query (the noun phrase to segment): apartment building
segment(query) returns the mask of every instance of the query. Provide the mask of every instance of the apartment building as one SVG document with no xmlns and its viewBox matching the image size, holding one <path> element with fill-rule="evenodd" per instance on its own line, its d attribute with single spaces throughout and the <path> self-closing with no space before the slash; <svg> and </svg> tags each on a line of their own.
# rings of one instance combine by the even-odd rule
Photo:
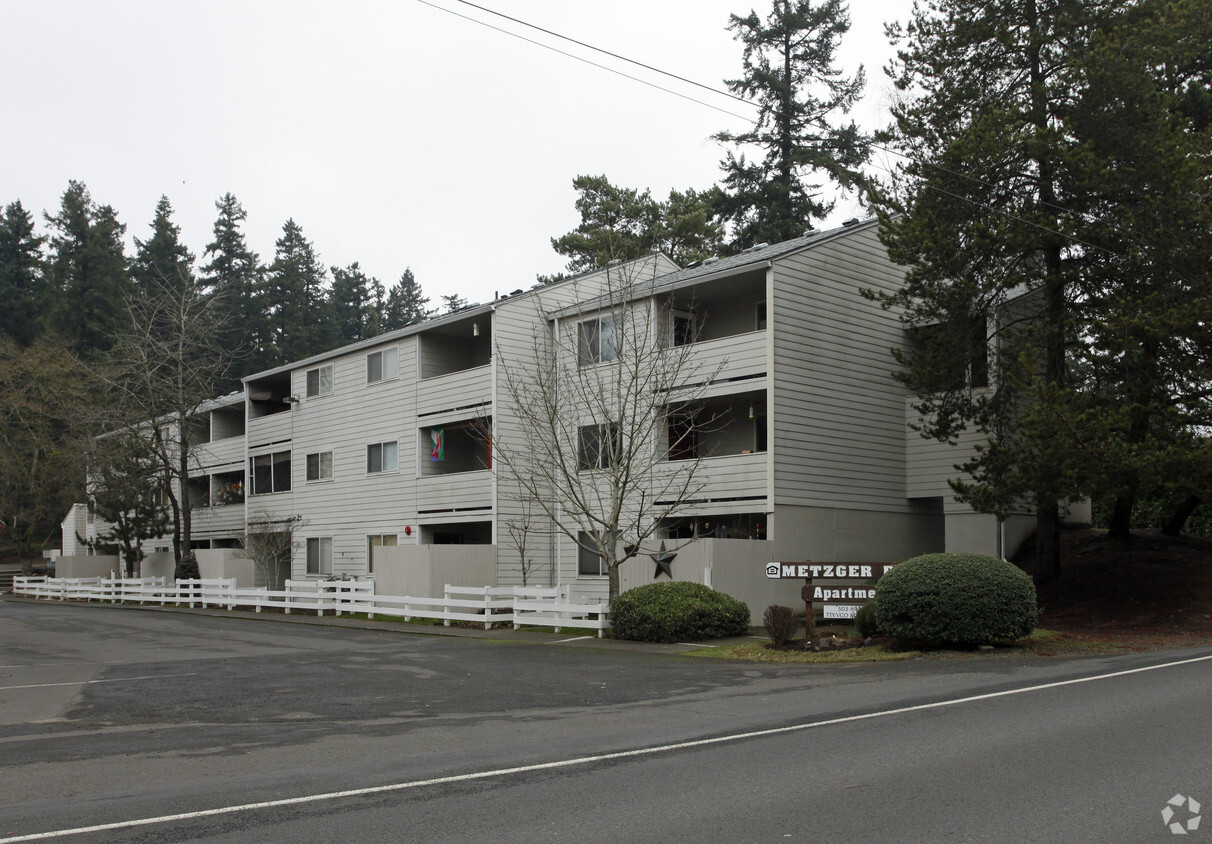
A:
<svg viewBox="0 0 1212 844">
<path fill-rule="evenodd" d="M 894 291 L 904 276 L 878 241 L 876 222 L 864 221 L 680 269 L 660 253 L 563 282 L 510 295 L 246 378 L 243 393 L 219 399 L 204 411 L 208 440 L 194 493 L 208 502 L 195 520 L 195 542 L 215 548 L 230 545 L 246 524 L 294 519 L 298 542 L 289 570 L 292 577 L 375 576 L 376 560 L 407 564 L 407 552 L 376 553 L 378 548 L 443 545 L 492 546 L 499 586 L 522 583 L 522 562 L 507 529 L 525 514 L 517 486 L 489 455 L 488 435 L 515 440 L 527 417 L 507 383 L 523 362 L 539 360 L 553 337 L 575 337 L 589 364 L 609 346 L 610 315 L 621 306 L 665 313 L 650 342 L 690 347 L 697 408 L 713 425 L 687 432 L 685 418 L 670 410 L 667 439 L 656 443 L 673 474 L 692 462 L 698 474 L 693 497 L 677 503 L 647 545 L 663 541 L 680 555 L 673 567 L 676 579 L 710 580 L 755 606 L 798 599 L 798 584 L 767 582 L 763 563 L 770 561 L 895 561 L 930 550 L 1013 551 L 1028 529 L 1028 518 L 1002 524 L 953 501 L 947 483 L 961 457 L 956 448 L 923 440 L 907 426 L 913 418 L 911 398 L 893 377 L 891 350 L 909 342 L 899 318 L 860 291 Z M 605 597 L 606 579 L 598 561 L 543 518 L 527 547 L 529 582 L 572 584 L 585 597 Z M 624 589 L 653 578 L 645 546 L 624 572 Z M 618 278 L 629 281 L 621 301 Z"/>
</svg>

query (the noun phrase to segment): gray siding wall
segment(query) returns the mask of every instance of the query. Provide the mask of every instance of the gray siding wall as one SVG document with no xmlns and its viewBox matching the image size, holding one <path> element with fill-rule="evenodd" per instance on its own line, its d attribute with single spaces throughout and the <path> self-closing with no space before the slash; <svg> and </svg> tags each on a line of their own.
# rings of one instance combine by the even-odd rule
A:
<svg viewBox="0 0 1212 844">
<path fill-rule="evenodd" d="M 304 523 L 298 530 L 291 577 L 306 578 L 306 538 L 332 537 L 332 573 L 365 576 L 368 572 L 368 535 L 396 534 L 400 543 L 416 542 L 416 435 L 414 395 L 416 337 L 409 337 L 399 341 L 361 350 L 333 359 L 333 393 L 305 399 L 293 409 L 292 491 L 247 499 L 250 516 L 261 510 L 279 516 L 302 515 Z M 393 345 L 398 347 L 399 378 L 366 383 L 366 355 Z M 367 445 L 395 440 L 399 467 L 395 472 L 367 473 Z M 306 455 L 328 451 L 333 453 L 333 478 L 309 482 L 306 478 Z M 292 372 L 292 394 L 305 396 L 305 368 Z M 413 537 L 404 536 L 405 525 L 413 525 Z"/>
<path fill-rule="evenodd" d="M 773 270 L 773 303 L 769 311 L 773 333 L 772 440 L 775 504 L 910 512 L 905 489 L 904 389 L 891 377 L 895 364 L 889 349 L 902 343 L 902 327 L 896 315 L 861 297 L 860 288 L 895 289 L 903 276 L 902 270 L 890 263 L 872 225 L 806 251 L 779 259 Z"/>
</svg>

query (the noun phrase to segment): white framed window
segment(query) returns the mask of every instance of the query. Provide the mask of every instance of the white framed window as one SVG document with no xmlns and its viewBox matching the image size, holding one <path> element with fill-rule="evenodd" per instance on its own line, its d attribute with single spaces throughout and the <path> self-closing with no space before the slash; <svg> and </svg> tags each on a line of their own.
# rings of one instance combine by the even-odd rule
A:
<svg viewBox="0 0 1212 844">
<path fill-rule="evenodd" d="M 590 550 L 586 546 L 593 546 L 590 535 L 583 531 L 578 533 L 578 576 L 604 577 L 609 575 L 609 563 L 603 556 Z"/>
<path fill-rule="evenodd" d="M 333 479 L 333 451 L 306 454 L 306 480 L 310 482 Z"/>
<path fill-rule="evenodd" d="M 582 426 L 579 430 L 579 444 L 578 467 L 581 471 L 608 468 L 618 460 L 622 451 L 622 441 L 618 426 L 612 423 L 598 425 Z"/>
<path fill-rule="evenodd" d="M 323 366 L 306 370 L 306 396 L 310 398 L 332 394 L 333 388 L 333 364 L 328 364 Z"/>
<path fill-rule="evenodd" d="M 398 347 L 392 346 L 367 355 L 367 383 L 373 383 L 385 380 L 391 380 L 398 377 Z"/>
<path fill-rule="evenodd" d="M 306 539 L 306 573 L 310 575 L 330 575 L 332 571 L 332 537 L 311 537 Z"/>
<path fill-rule="evenodd" d="M 384 534 L 382 535 L 370 535 L 367 537 L 368 543 L 368 573 L 374 573 L 376 549 L 384 547 L 396 547 L 398 544 L 398 535 L 394 534 Z"/>
<path fill-rule="evenodd" d="M 258 455 L 251 458 L 251 495 L 258 495 L 290 491 L 292 478 L 291 451 L 283 451 L 270 454 Z"/>
<path fill-rule="evenodd" d="M 392 441 L 367 445 L 367 473 L 374 473 L 393 472 L 398 470 L 397 441 Z"/>
<path fill-rule="evenodd" d="M 620 328 L 619 321 L 615 315 L 606 315 L 581 322 L 577 325 L 578 335 L 578 359 L 581 366 L 617 360 L 620 343 L 619 332 Z"/>
</svg>

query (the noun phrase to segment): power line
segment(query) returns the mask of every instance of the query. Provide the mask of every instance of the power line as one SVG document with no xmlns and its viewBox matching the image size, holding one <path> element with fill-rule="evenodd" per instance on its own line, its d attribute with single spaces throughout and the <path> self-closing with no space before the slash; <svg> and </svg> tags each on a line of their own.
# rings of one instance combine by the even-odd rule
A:
<svg viewBox="0 0 1212 844">
<path fill-rule="evenodd" d="M 693 97 L 599 63 L 522 35 L 446 8 L 425 0 L 417 0 L 419 3 L 531 44 L 630 80 L 720 112 L 729 116 L 742 120 L 750 119 Z M 538 27 L 531 27 L 545 32 Z"/>
<path fill-rule="evenodd" d="M 675 80 L 745 104 L 755 108 L 763 108 L 759 104 L 738 95 L 690 79 L 486 7 L 467 0 L 457 0 L 457 2 L 514 23 Z M 750 119 L 690 96 L 522 35 L 441 6 L 427 0 L 417 0 L 422 4 L 578 61 L 741 120 Z M 1088 243 L 1074 236 L 1015 215 L 984 202 L 950 192 L 926 182 L 928 188 L 956 199 L 1010 218 L 1092 249 L 1118 257 L 1118 253 L 1104 247 Z M 881 151 L 958 178 L 967 180 L 988 188 L 993 188 L 997 185 L 978 177 L 952 170 L 933 162 L 914 158 L 909 154 L 872 142 L 869 148 Z M 807 120 L 807 125 L 833 135 L 837 131 L 825 124 Z M 1042 207 L 1066 214 L 1075 213 L 1065 207 L 1041 201 Z M 875 164 L 869 160 L 868 165 L 891 175 L 895 174 L 888 167 Z M 1102 220 L 1084 212 L 1075 212 L 1088 220 Z M 781 112 L 771 110 L 777 116 L 784 116 Z M 1111 227 L 1119 229 L 1112 221 Z"/>
</svg>

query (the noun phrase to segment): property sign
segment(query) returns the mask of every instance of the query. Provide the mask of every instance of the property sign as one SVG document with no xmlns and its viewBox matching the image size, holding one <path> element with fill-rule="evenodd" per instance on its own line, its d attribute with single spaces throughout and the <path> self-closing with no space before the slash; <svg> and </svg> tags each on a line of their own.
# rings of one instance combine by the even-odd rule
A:
<svg viewBox="0 0 1212 844">
<path fill-rule="evenodd" d="M 771 579 L 806 579 L 810 580 L 867 579 L 878 578 L 893 568 L 895 564 L 863 563 L 791 563 L 771 562 L 766 564 L 766 576 Z"/>
<path fill-rule="evenodd" d="M 869 582 L 881 577 L 893 568 L 895 564 L 838 562 L 832 563 L 796 563 L 768 562 L 766 566 L 766 576 L 770 579 L 802 579 L 806 582 L 801 591 L 802 598 L 808 606 L 808 617 L 812 617 L 812 604 L 821 603 L 824 619 L 853 619 L 863 603 L 876 597 L 876 587 Z"/>
<path fill-rule="evenodd" d="M 853 620 L 856 616 L 860 606 L 856 605 L 838 605 L 826 604 L 823 608 L 823 619 L 842 619 Z"/>
</svg>

